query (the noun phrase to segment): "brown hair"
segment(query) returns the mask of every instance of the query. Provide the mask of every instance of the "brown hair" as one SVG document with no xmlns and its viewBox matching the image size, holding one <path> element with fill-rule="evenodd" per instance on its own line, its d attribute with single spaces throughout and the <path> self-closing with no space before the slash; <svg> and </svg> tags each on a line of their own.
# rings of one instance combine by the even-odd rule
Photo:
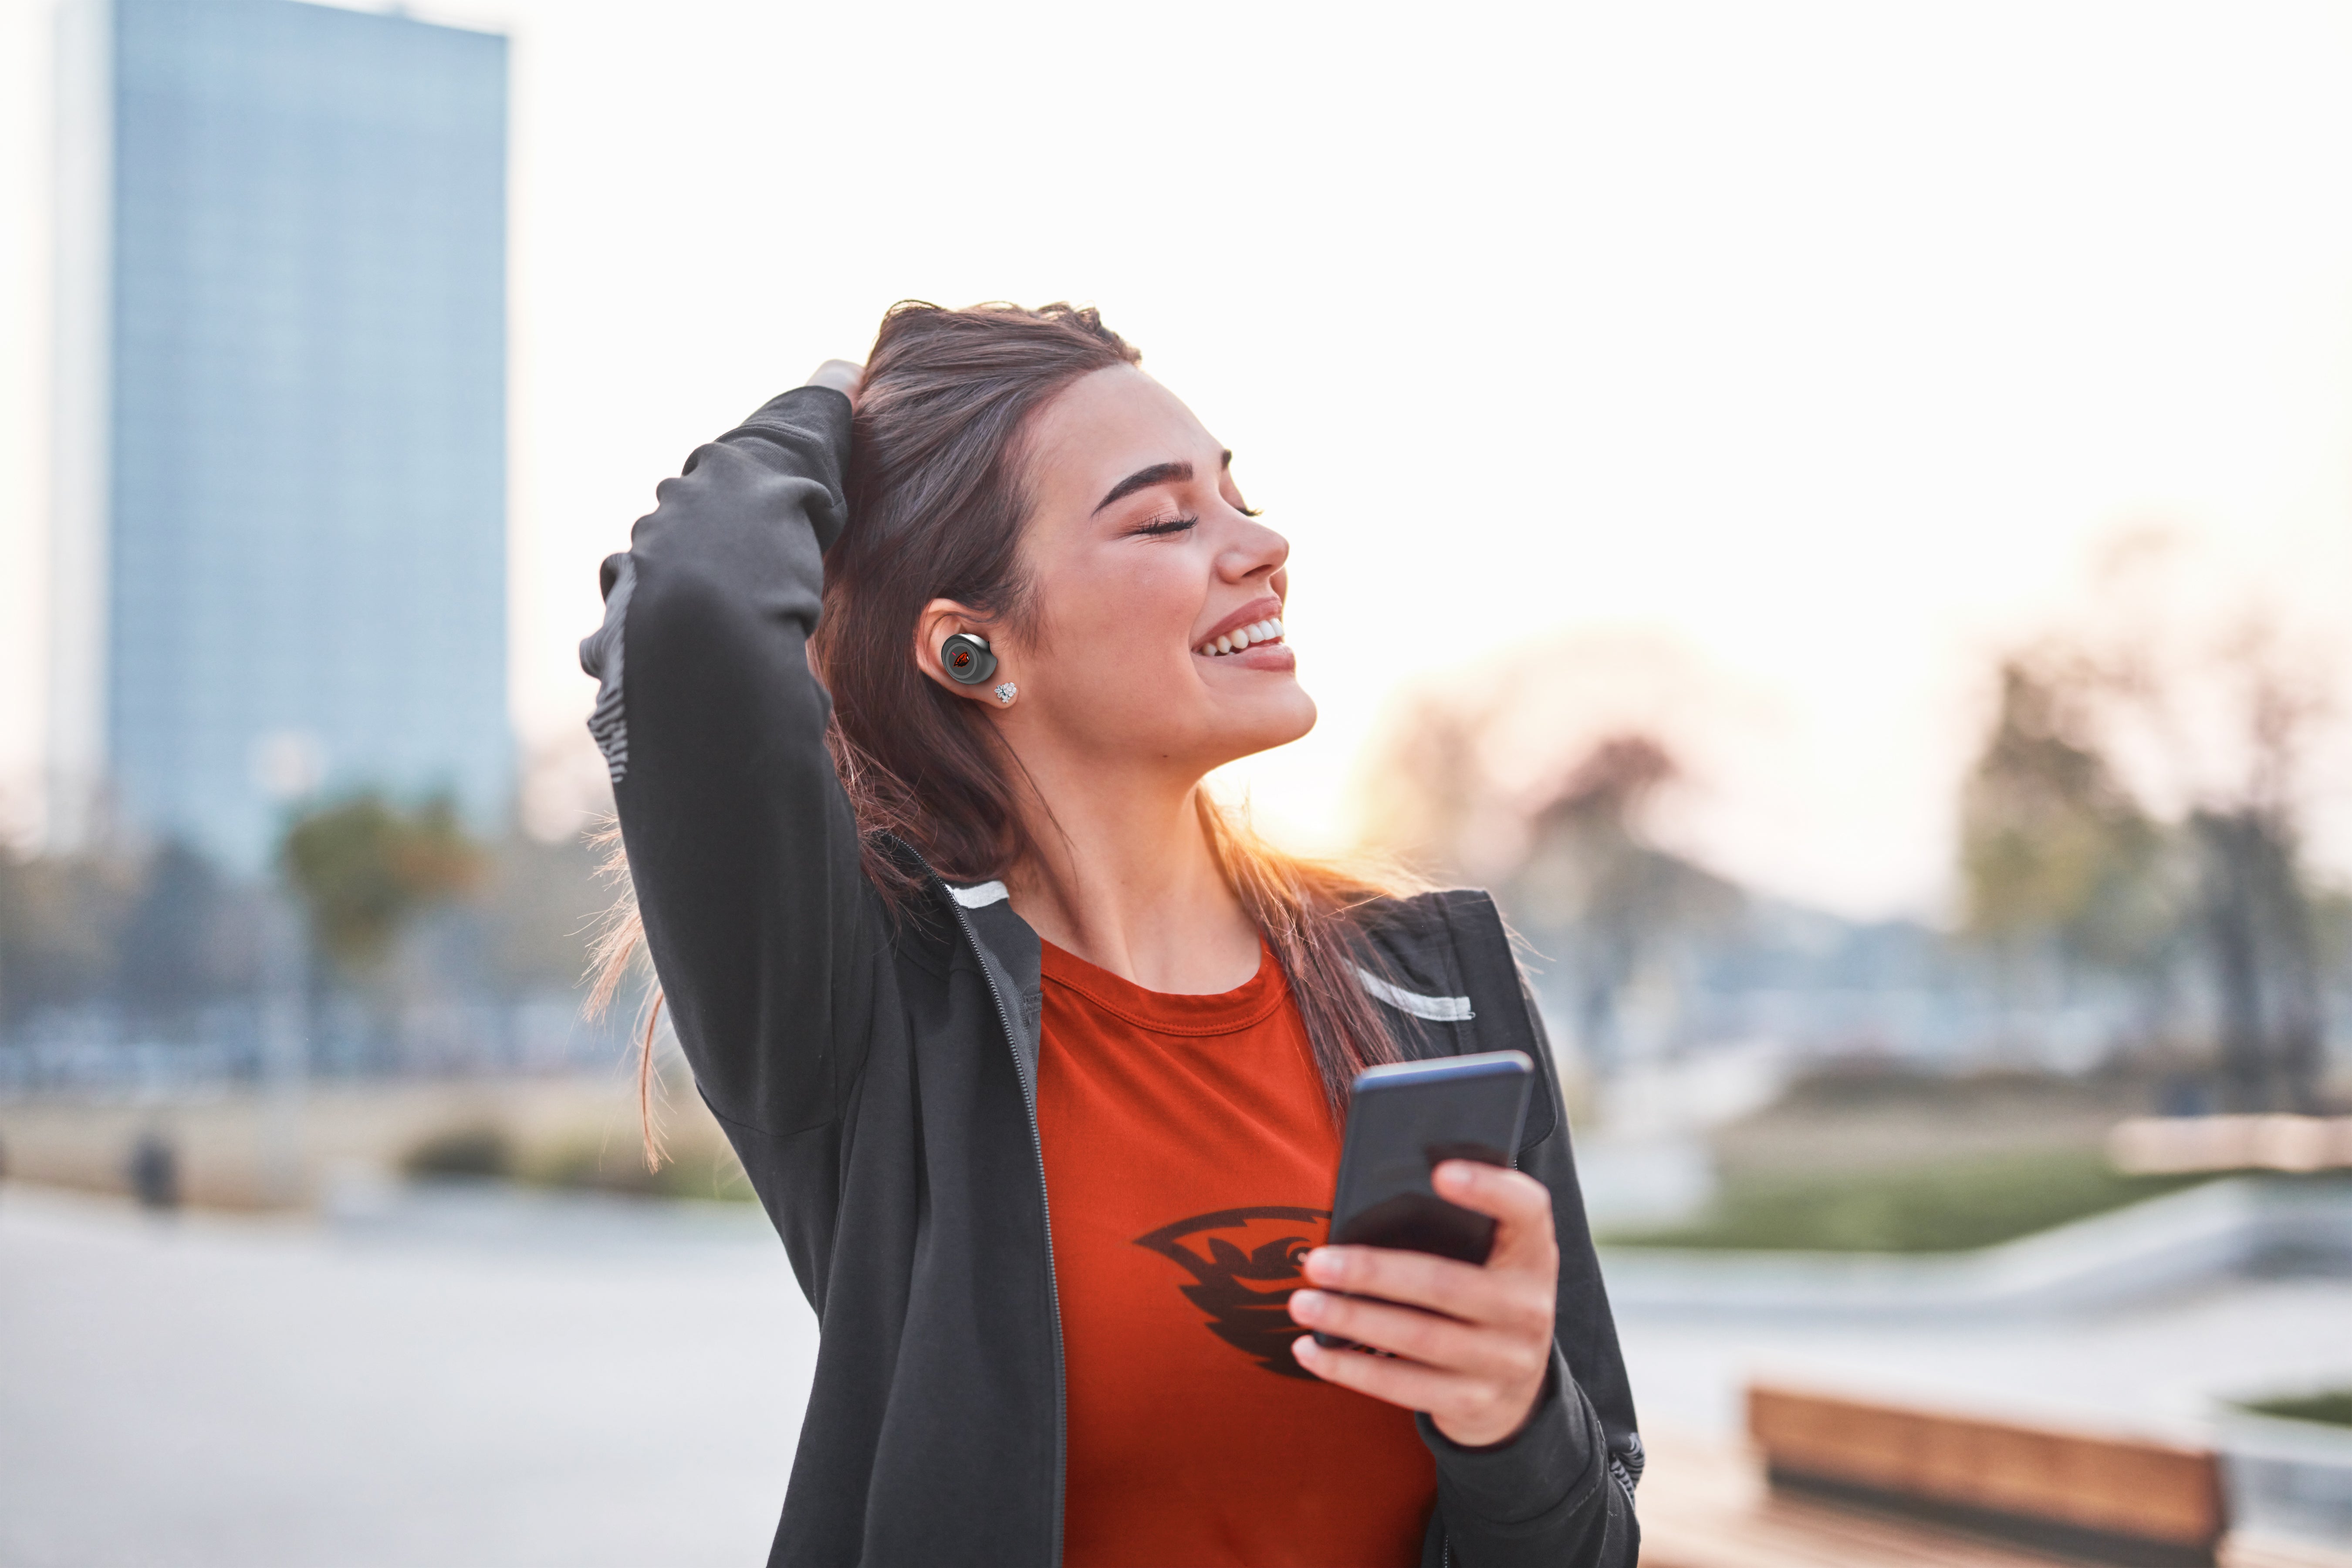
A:
<svg viewBox="0 0 2352 1568">
<path fill-rule="evenodd" d="M 992 304 L 957 310 L 906 300 L 885 314 L 858 395 L 846 491 L 851 522 L 827 555 L 821 619 L 808 645 L 813 669 L 835 700 L 828 743 L 862 832 L 866 875 L 898 910 L 919 910 L 929 894 L 887 844 L 893 837 L 916 848 L 942 876 L 962 882 L 1001 878 L 1036 851 L 1015 797 L 1013 759 L 977 705 L 951 696 L 922 673 L 909 654 L 913 626 L 929 600 L 953 598 L 996 623 L 1027 629 L 1037 610 L 1018 548 L 1027 511 L 1025 427 L 1033 413 L 1081 375 L 1141 357 L 1087 308 Z M 1391 869 L 1302 859 L 1274 849 L 1201 789 L 1195 795 L 1201 824 L 1216 860 L 1281 965 L 1303 1019 L 1329 1106 L 1339 1116 L 1354 1073 L 1401 1053 L 1361 984 L 1352 911 L 1372 900 L 1405 890 L 1405 878 Z M 593 1008 L 607 1003 L 643 940 L 632 894 L 625 889 L 596 951 Z M 650 1121 L 650 1062 L 657 993 L 646 1014 L 638 1071 L 649 1158 L 659 1158 Z M 607 867 L 625 867 L 614 831 Z"/>
</svg>

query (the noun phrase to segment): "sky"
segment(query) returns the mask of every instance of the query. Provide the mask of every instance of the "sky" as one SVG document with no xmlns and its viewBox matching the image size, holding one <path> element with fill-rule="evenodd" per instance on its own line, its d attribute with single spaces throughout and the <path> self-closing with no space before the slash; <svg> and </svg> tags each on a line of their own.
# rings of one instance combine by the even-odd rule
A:
<svg viewBox="0 0 2352 1568">
<path fill-rule="evenodd" d="M 510 365 L 512 694 L 523 743 L 579 753 L 592 691 L 572 647 L 596 621 L 595 567 L 689 450 L 829 356 L 858 357 L 894 299 L 1092 301 L 1230 447 L 1247 494 L 1293 542 L 1289 634 L 1323 719 L 1307 740 L 1231 770 L 1265 827 L 1306 847 L 1342 843 L 1365 743 L 1401 683 L 1463 689 L 1522 657 L 1564 659 L 1563 690 L 1608 688 L 1608 724 L 1655 718 L 1695 758 L 1675 842 L 1759 888 L 1856 915 L 1949 912 L 1956 789 L 1987 717 L 2000 650 L 2083 614 L 2100 552 L 2128 531 L 2165 530 L 2210 605 L 2249 605 L 2305 632 L 2352 697 L 2352 661 L 2327 641 L 2352 580 L 2352 8 L 2338 5 L 1847 4 L 1455 6 L 782 6 L 725 1 L 451 0 L 411 12 L 514 38 Z M 49 3 L 0 4 L 0 793 L 23 822 L 40 757 L 47 479 Z M 2321 857 L 2352 868 L 2352 834 L 2322 834 Z"/>
</svg>

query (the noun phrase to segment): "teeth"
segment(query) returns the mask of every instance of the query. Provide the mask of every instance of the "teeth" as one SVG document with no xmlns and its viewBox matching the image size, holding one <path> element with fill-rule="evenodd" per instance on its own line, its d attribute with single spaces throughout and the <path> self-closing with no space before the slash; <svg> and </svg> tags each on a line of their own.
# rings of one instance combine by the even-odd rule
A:
<svg viewBox="0 0 2352 1568">
<path fill-rule="evenodd" d="M 1270 617 L 1223 635 L 1194 650 L 1204 657 L 1214 657 L 1242 651 L 1255 644 L 1278 640 L 1285 636 L 1285 628 L 1280 617 Z"/>
</svg>

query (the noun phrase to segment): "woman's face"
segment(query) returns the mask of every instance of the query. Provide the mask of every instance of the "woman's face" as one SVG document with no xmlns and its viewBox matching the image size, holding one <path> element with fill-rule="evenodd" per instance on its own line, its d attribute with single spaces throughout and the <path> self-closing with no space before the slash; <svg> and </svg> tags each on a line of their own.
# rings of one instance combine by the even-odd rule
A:
<svg viewBox="0 0 2352 1568">
<path fill-rule="evenodd" d="M 1031 627 L 991 639 L 1020 696 L 1003 715 L 1010 739 L 1025 751 L 1032 738 L 1109 763 L 1157 763 L 1196 775 L 1228 761 L 1297 739 L 1312 728 L 1317 710 L 1295 677 L 1296 660 L 1278 626 L 1286 593 L 1287 541 L 1251 515 L 1230 470 L 1231 456 L 1174 395 L 1138 369 L 1119 364 L 1081 377 L 1034 415 L 1029 426 L 1030 515 L 1021 550 L 1035 594 Z"/>
</svg>

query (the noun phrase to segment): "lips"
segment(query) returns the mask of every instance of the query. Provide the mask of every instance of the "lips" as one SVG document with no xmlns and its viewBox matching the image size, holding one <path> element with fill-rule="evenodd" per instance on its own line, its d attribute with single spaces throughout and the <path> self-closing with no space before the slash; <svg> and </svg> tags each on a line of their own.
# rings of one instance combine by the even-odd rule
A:
<svg viewBox="0 0 2352 1568">
<path fill-rule="evenodd" d="M 1280 599 L 1269 593 L 1238 608 L 1193 646 L 1192 651 L 1202 658 L 1227 658 L 1256 647 L 1282 644 L 1285 633 L 1281 616 L 1283 605 Z"/>
</svg>

